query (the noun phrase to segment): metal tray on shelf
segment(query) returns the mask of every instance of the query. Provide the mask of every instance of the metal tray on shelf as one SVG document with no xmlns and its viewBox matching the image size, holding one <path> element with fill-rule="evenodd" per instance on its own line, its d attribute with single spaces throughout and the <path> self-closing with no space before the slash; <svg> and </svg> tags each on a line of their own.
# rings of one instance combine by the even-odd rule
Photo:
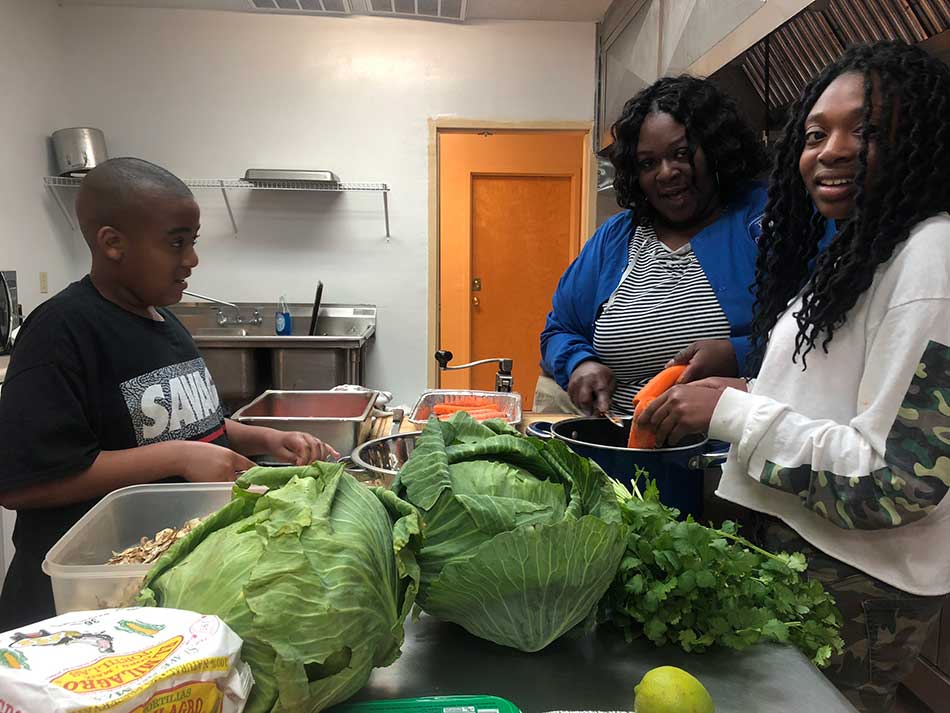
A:
<svg viewBox="0 0 950 713">
<path fill-rule="evenodd" d="M 272 169 L 248 169 L 243 179 L 250 182 L 259 181 L 297 181 L 323 183 L 340 183 L 339 177 L 331 171 L 325 170 L 294 170 Z"/>
</svg>

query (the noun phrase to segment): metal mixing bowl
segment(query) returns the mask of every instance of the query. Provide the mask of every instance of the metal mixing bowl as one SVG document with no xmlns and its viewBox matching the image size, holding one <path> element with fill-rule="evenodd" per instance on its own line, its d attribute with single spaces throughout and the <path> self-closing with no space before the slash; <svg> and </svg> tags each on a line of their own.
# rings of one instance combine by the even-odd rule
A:
<svg viewBox="0 0 950 713">
<path fill-rule="evenodd" d="M 416 432 L 409 432 L 384 437 L 368 441 L 354 449 L 350 459 L 354 466 L 367 472 L 388 485 L 408 459 L 412 452 L 417 438 L 420 434 Z"/>
</svg>

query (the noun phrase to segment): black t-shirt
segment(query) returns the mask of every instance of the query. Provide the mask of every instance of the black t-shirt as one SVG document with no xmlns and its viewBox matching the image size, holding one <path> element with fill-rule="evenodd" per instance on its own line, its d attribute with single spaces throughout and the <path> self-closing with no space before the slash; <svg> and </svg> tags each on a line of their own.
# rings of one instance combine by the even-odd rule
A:
<svg viewBox="0 0 950 713">
<path fill-rule="evenodd" d="M 168 440 L 201 440 L 227 446 L 224 420 L 214 382 L 189 333 L 168 310 L 158 309 L 165 321 L 150 320 L 131 313 L 102 297 L 87 275 L 36 309 L 24 323 L 15 345 L 0 396 L 0 492 L 70 476 L 89 468 L 102 450 L 121 450 Z M 54 615 L 51 583 L 40 567 L 46 553 L 99 499 L 68 506 L 18 510 L 13 538 L 16 551 L 0 596 L 0 632 Z"/>
</svg>

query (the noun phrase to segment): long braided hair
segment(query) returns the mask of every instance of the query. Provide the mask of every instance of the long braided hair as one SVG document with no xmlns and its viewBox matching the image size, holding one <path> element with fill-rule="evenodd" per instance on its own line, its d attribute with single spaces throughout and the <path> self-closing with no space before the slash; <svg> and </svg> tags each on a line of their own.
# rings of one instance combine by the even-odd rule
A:
<svg viewBox="0 0 950 713">
<path fill-rule="evenodd" d="M 888 260 L 918 222 L 950 208 L 950 66 L 919 49 L 902 42 L 887 41 L 850 48 L 806 87 L 801 97 L 792 105 L 782 139 L 777 143 L 757 262 L 751 367 L 760 365 L 771 330 L 792 299 L 802 293 L 802 307 L 794 314 L 798 327 L 793 362 L 801 355 L 804 369 L 807 355 L 818 345 L 826 352 L 836 329 L 843 325 L 849 311 L 871 284 L 877 267 Z M 852 72 L 864 76 L 863 128 L 853 216 L 840 224 L 831 245 L 819 256 L 819 243 L 826 229 L 826 220 L 816 210 L 799 172 L 799 160 L 805 145 L 804 123 L 815 102 L 838 76 Z M 868 182 L 868 137 L 875 142 L 878 169 Z M 879 127 L 872 126 L 872 96 L 876 87 L 881 98 Z"/>
<path fill-rule="evenodd" d="M 702 146 L 709 169 L 717 178 L 719 203 L 724 206 L 736 200 L 753 180 L 766 170 L 768 163 L 765 150 L 748 124 L 741 119 L 735 101 L 707 80 L 684 75 L 659 79 L 626 102 L 619 118 L 611 127 L 612 143 L 608 155 L 615 168 L 614 186 L 620 207 L 631 209 L 639 219 L 650 220 L 654 212 L 640 186 L 637 149 L 641 127 L 647 116 L 656 113 L 667 113 L 685 128 L 690 150 L 690 163 L 697 148 Z"/>
</svg>

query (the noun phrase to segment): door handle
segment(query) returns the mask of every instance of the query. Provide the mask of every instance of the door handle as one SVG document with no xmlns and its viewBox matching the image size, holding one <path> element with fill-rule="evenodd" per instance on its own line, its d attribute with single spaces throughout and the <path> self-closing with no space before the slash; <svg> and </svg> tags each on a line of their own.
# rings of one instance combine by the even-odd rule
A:
<svg viewBox="0 0 950 713">
<path fill-rule="evenodd" d="M 480 301 L 478 296 L 473 296 L 472 301 L 474 307 L 476 308 L 480 307 Z"/>
</svg>

